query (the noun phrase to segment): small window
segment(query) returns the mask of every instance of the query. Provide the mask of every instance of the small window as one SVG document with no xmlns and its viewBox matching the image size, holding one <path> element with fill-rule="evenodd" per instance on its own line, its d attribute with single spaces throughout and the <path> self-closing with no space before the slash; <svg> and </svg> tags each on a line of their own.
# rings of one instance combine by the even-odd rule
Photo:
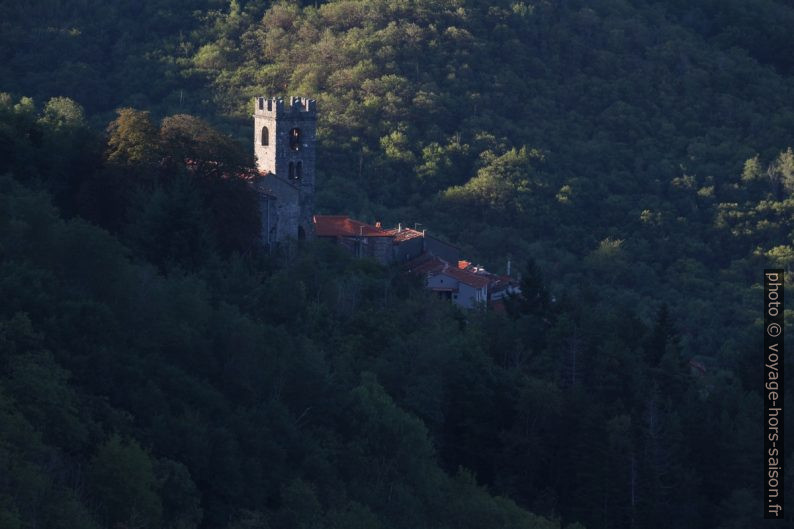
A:
<svg viewBox="0 0 794 529">
<path fill-rule="evenodd" d="M 301 146 L 301 130 L 298 128 L 294 128 L 289 131 L 289 146 L 291 150 L 296 151 L 300 150 Z"/>
<path fill-rule="evenodd" d="M 268 146 L 269 144 L 269 132 L 267 127 L 265 126 L 266 127 L 262 127 L 261 134 L 261 145 L 264 146 Z"/>
<path fill-rule="evenodd" d="M 289 180 L 290 179 L 294 179 L 295 177 L 295 166 L 293 162 L 289 162 L 288 171 Z"/>
<path fill-rule="evenodd" d="M 302 178 L 302 161 L 298 161 L 296 164 L 296 171 L 295 176 L 298 180 Z"/>
<path fill-rule="evenodd" d="M 262 110 L 263 110 L 264 106 L 264 98 L 259 98 L 259 109 Z"/>
</svg>

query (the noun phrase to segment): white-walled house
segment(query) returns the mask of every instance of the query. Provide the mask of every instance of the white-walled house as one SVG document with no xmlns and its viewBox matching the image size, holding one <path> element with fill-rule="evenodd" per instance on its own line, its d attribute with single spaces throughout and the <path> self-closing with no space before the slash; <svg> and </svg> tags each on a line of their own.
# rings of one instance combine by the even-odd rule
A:
<svg viewBox="0 0 794 529">
<path fill-rule="evenodd" d="M 505 294 L 505 290 L 509 287 L 513 293 L 518 293 L 518 287 L 510 277 L 491 274 L 480 267 L 474 266 L 465 261 L 459 261 L 455 266 L 437 257 L 431 256 L 410 264 L 409 272 L 424 275 L 427 288 L 435 292 L 441 297 L 449 300 L 462 308 L 471 309 L 481 306 L 494 305 L 494 308 L 501 308 L 503 304 L 502 299 Z M 498 299 L 494 298 L 494 294 L 498 295 Z"/>
<path fill-rule="evenodd" d="M 442 297 L 449 299 L 454 303 L 464 308 L 473 308 L 488 301 L 488 280 L 466 271 L 447 265 L 442 270 L 432 272 L 427 274 L 426 284 L 427 288 L 436 292 Z"/>
</svg>

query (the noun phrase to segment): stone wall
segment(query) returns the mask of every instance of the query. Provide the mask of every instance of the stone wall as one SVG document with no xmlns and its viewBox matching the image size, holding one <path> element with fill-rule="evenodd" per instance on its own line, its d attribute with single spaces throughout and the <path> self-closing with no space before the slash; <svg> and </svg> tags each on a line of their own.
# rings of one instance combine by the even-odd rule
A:
<svg viewBox="0 0 794 529">
<path fill-rule="evenodd" d="M 260 201 L 260 212 L 263 217 L 263 229 L 268 231 L 270 242 L 275 243 L 290 239 L 298 238 L 298 228 L 301 224 L 301 211 L 299 201 L 300 190 L 290 183 L 283 180 L 272 174 L 259 177 L 255 185 L 260 197 L 267 197 L 264 201 Z M 266 207 L 266 211 L 261 210 Z"/>
<path fill-rule="evenodd" d="M 293 98 L 288 103 L 281 99 L 256 98 L 254 102 L 254 149 L 259 171 L 276 176 L 267 186 L 269 192 L 276 199 L 278 214 L 277 241 L 298 237 L 298 226 L 307 238 L 313 235 L 312 216 L 314 212 L 316 149 L 316 101 L 304 98 Z M 263 146 L 262 135 L 266 129 L 267 140 Z"/>
</svg>

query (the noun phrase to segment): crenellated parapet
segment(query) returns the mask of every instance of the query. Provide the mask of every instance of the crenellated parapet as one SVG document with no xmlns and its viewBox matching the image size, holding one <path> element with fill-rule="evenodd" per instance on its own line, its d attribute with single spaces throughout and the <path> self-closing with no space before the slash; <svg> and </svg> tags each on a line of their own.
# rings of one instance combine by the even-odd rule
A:
<svg viewBox="0 0 794 529">
<path fill-rule="evenodd" d="M 297 113 L 301 119 L 307 119 L 316 118 L 316 100 L 302 97 L 293 97 L 287 101 L 281 98 L 271 98 L 259 97 L 255 99 L 255 115 L 267 115 L 275 118 L 280 117 L 284 117 L 288 114 L 293 115 Z"/>
</svg>

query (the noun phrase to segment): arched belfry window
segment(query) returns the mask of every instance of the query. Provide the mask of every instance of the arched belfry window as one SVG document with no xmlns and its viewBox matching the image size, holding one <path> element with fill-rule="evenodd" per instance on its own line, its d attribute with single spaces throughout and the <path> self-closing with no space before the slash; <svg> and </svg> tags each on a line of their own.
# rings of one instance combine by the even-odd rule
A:
<svg viewBox="0 0 794 529">
<path fill-rule="evenodd" d="M 288 169 L 288 173 L 289 179 L 294 179 L 295 177 L 295 165 L 293 162 L 289 162 Z"/>
<path fill-rule="evenodd" d="M 289 146 L 291 150 L 296 151 L 300 150 L 301 146 L 301 130 L 298 128 L 294 128 L 289 131 Z"/>
<path fill-rule="evenodd" d="M 264 146 L 268 146 L 269 144 L 269 134 L 268 127 L 264 126 L 261 131 L 261 145 Z"/>
<path fill-rule="evenodd" d="M 296 164 L 295 176 L 297 179 L 301 179 L 303 175 L 302 174 L 302 161 L 298 161 Z"/>
</svg>

